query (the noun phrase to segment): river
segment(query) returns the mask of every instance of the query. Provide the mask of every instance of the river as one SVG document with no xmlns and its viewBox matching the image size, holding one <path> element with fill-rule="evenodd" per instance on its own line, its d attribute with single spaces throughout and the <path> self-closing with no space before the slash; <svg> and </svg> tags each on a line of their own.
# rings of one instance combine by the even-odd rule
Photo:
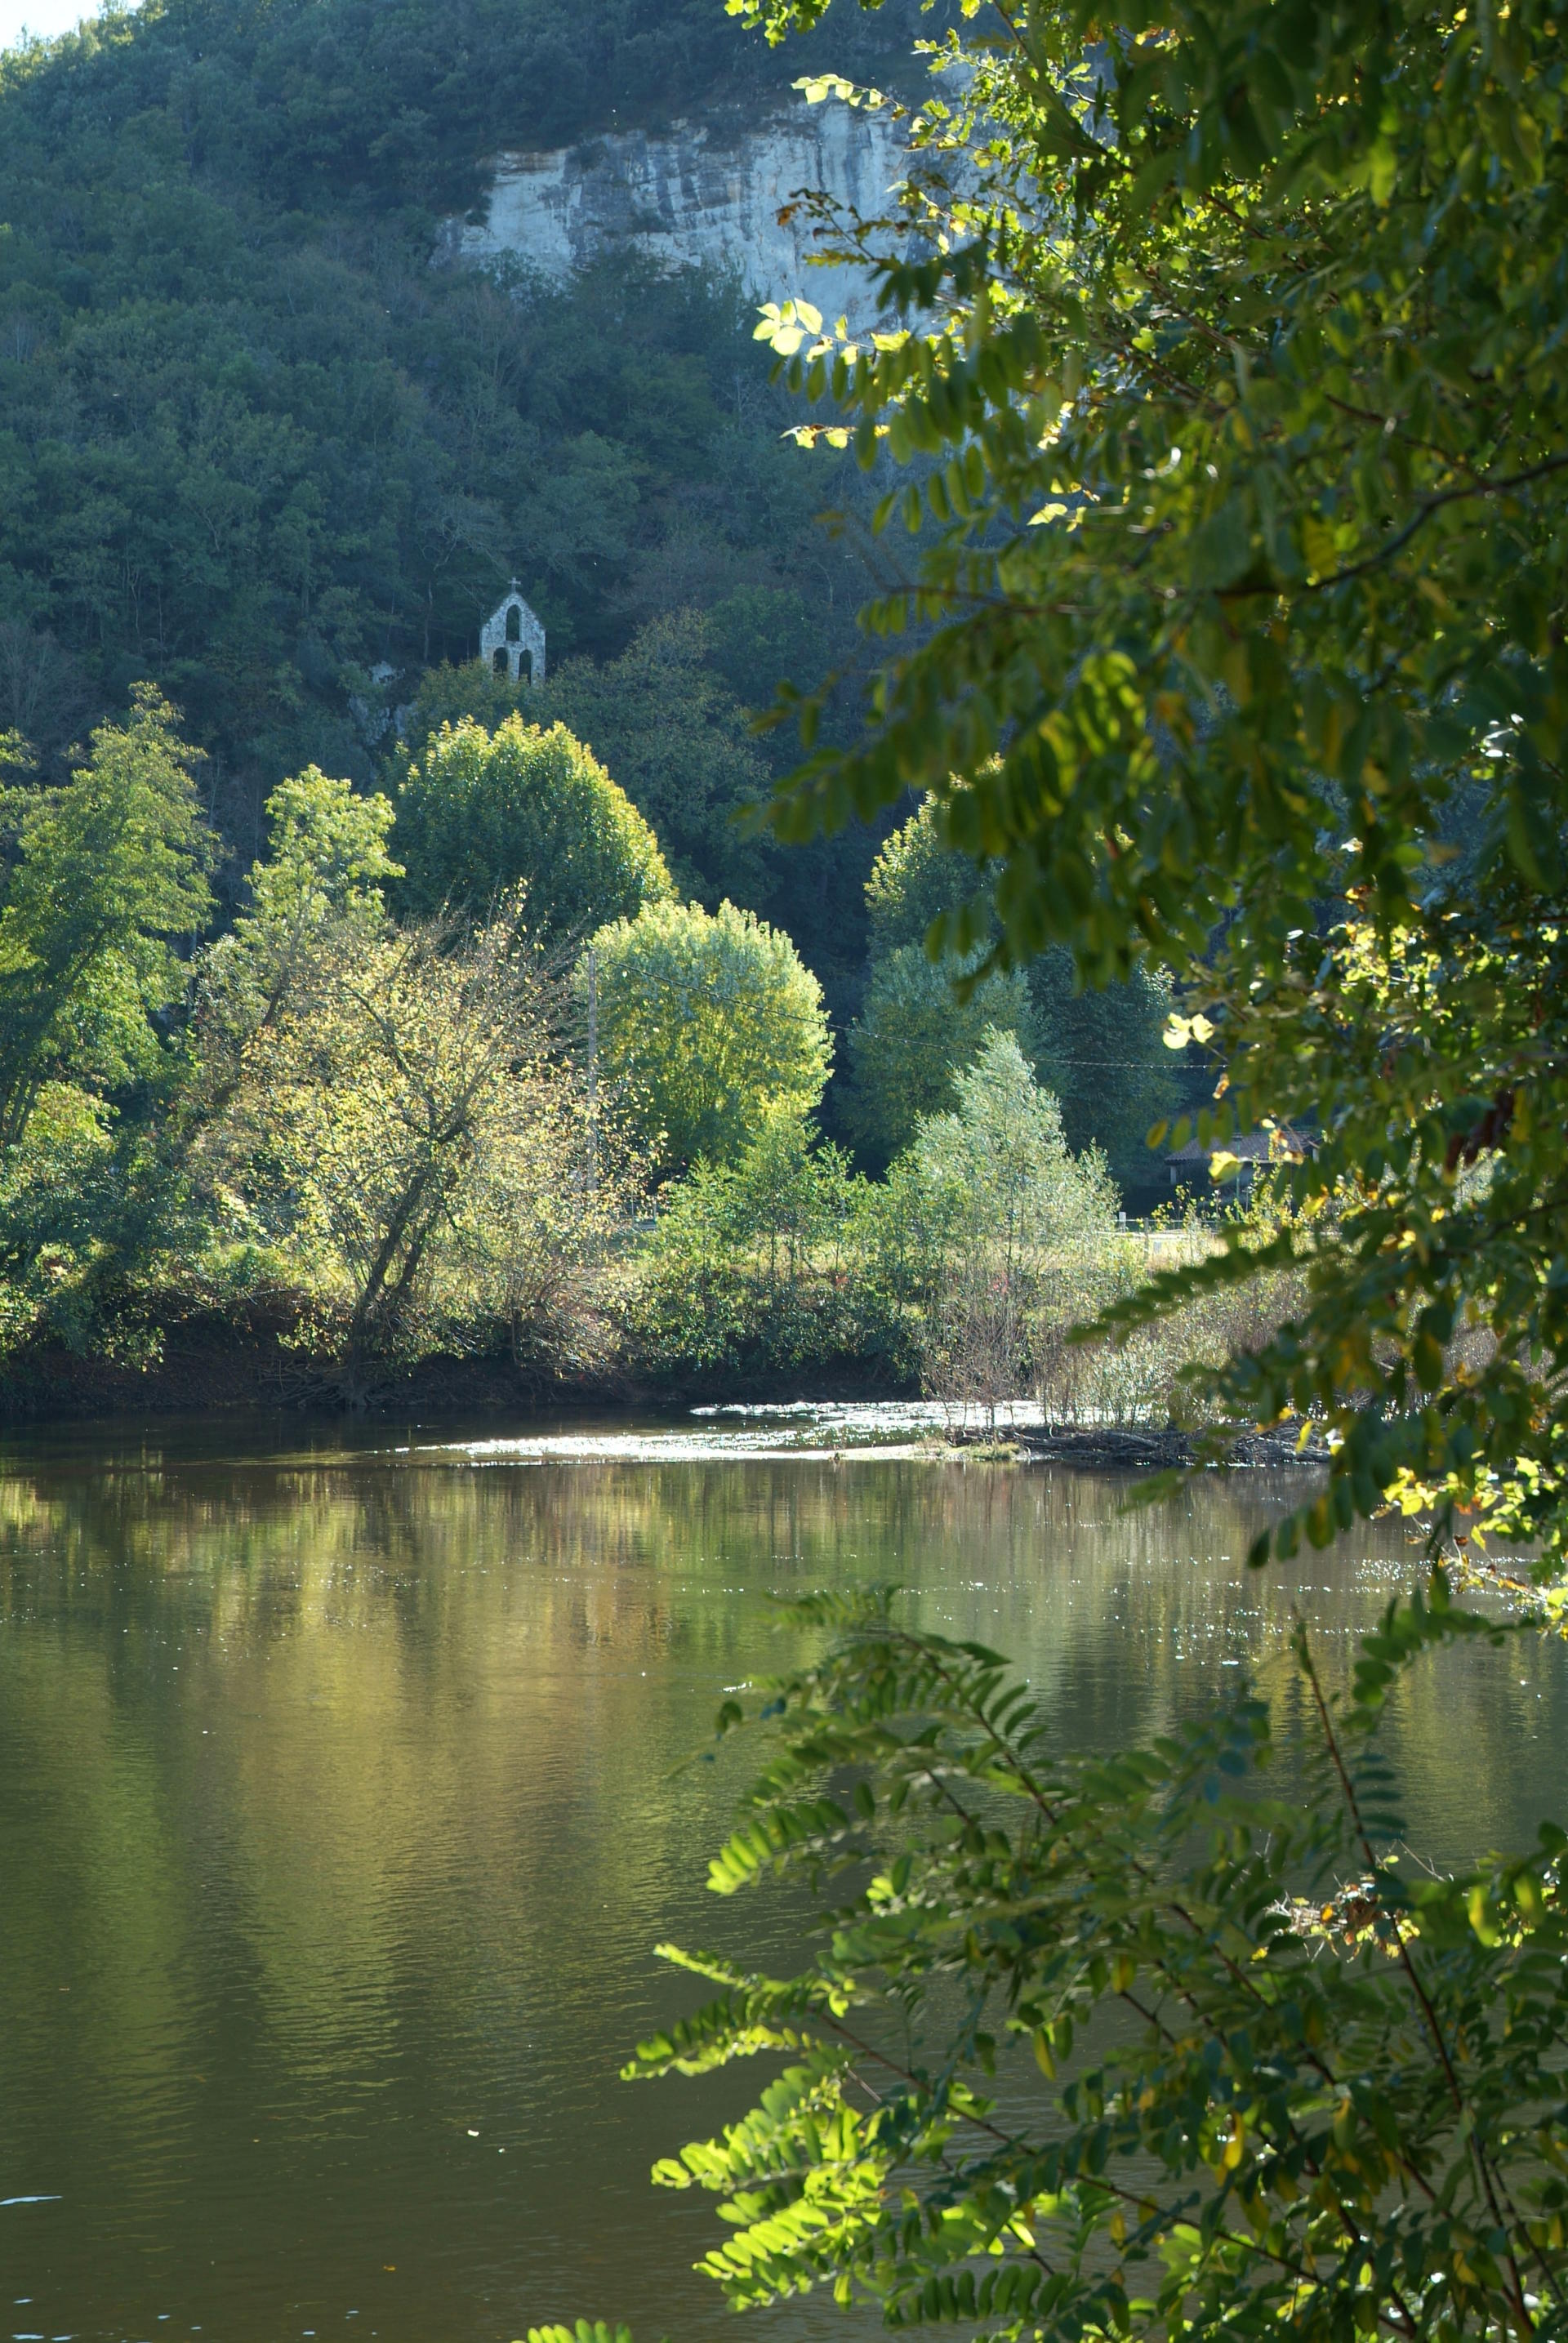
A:
<svg viewBox="0 0 1568 2343">
<path fill-rule="evenodd" d="M 1046 1694 L 1062 1745 L 1109 1747 L 1155 1732 L 1251 1673 L 1285 1717 L 1297 1699 L 1285 1638 L 1299 1604 L 1331 1671 L 1344 1669 L 1356 1633 L 1415 1569 L 1396 1523 L 1257 1576 L 1242 1567 L 1250 1535 L 1301 1483 L 1289 1475 L 1208 1476 L 1178 1499 L 1129 1513 L 1126 1482 L 1061 1468 L 962 1465 L 849 1446 L 855 1426 L 749 1418 L 555 1435 L 288 1426 L 102 1428 L 9 1440 L 0 1453 L 0 2338 L 377 2338 L 377 2343 L 506 2343 L 545 2318 L 627 2318 L 642 2342 L 709 2336 L 733 2323 L 690 2265 L 714 2228 L 710 2206 L 649 2187 L 650 2161 L 745 2106 L 746 2075 L 632 2087 L 615 2079 L 620 2056 L 689 1997 L 651 1950 L 663 1936 L 767 1959 L 795 1925 L 769 1893 L 719 1903 L 701 1885 L 746 1756 L 688 1767 L 727 1688 L 789 1662 L 770 1593 L 894 1579 L 917 1621 L 1011 1651 Z M 1392 1725 L 1412 1845 L 1440 1863 L 1520 1836 L 1556 1808 L 1568 1718 L 1568 1659 L 1561 1646 L 1522 1641 L 1430 1661 L 1400 1696 Z M 810 2304 L 781 2322 L 791 2337 L 835 2324 Z"/>
</svg>

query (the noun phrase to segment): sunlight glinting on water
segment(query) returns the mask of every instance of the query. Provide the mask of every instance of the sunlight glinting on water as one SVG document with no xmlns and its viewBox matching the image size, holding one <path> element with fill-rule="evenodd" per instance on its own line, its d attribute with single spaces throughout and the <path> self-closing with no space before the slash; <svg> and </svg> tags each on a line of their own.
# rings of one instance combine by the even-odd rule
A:
<svg viewBox="0 0 1568 2343">
<path fill-rule="evenodd" d="M 758 1459 L 786 1456 L 911 1458 L 926 1454 L 940 1460 L 946 1442 L 958 1435 L 1038 1427 L 1044 1420 L 1039 1403 L 1016 1402 L 984 1409 L 916 1402 L 823 1403 L 803 1402 L 759 1404 L 729 1403 L 695 1408 L 682 1425 L 578 1432 L 558 1431 L 408 1447 L 398 1452 L 419 1457 L 438 1456 L 480 1464 L 557 1459 L 675 1463 L 749 1456 Z"/>
</svg>

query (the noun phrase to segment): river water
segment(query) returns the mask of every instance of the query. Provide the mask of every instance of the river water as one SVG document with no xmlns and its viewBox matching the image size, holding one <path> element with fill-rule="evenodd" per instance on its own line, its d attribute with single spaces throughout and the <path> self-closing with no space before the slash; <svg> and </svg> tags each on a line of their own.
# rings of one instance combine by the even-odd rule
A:
<svg viewBox="0 0 1568 2343">
<path fill-rule="evenodd" d="M 1109 1747 L 1157 1731 L 1251 1672 L 1287 1720 L 1297 1695 L 1284 1640 L 1299 1604 L 1332 1672 L 1415 1559 L 1393 1524 L 1259 1577 L 1241 1565 L 1251 1534 L 1302 1483 L 1290 1475 L 1210 1476 L 1175 1501 L 1128 1513 L 1126 1482 L 1061 1468 L 967 1466 L 852 1446 L 867 1424 L 729 1416 L 682 1426 L 550 1434 L 97 1428 L 0 1448 L 0 2338 L 379 2338 L 379 2343 L 507 2342 L 547 2318 L 628 2318 L 644 2343 L 733 2324 L 691 2264 L 714 2229 L 709 2203 L 651 2189 L 650 2161 L 744 2107 L 747 2075 L 632 2087 L 615 2079 L 628 2046 L 691 2000 L 651 1950 L 661 1936 L 769 1959 L 799 1922 L 767 1894 L 719 1903 L 701 1885 L 746 1757 L 688 1767 L 727 1688 L 789 1662 L 769 1594 L 896 1579 L 914 1620 L 1010 1650 L 1046 1694 L 1062 1745 Z M 1562 1647 L 1518 1640 L 1430 1662 L 1402 1695 L 1392 1725 L 1412 1843 L 1439 1862 L 1512 1841 L 1559 1809 L 1568 1683 Z M 825 2332 L 832 2313 L 809 2303 L 772 2331 Z"/>
</svg>

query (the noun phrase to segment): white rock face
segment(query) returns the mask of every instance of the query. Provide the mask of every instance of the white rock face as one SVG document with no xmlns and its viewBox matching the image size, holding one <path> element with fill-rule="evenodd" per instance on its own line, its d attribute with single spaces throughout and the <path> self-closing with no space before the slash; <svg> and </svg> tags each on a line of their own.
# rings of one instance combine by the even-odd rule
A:
<svg viewBox="0 0 1568 2343">
<path fill-rule="evenodd" d="M 800 294 L 829 317 L 866 310 L 866 281 L 857 271 L 807 266 L 814 245 L 811 221 L 798 213 L 781 224 L 779 216 L 802 189 L 821 189 L 868 216 L 880 212 L 907 166 L 907 148 L 889 116 L 832 102 L 799 108 L 770 123 L 731 132 L 713 122 L 674 123 L 666 132 L 611 134 L 570 149 L 501 156 L 483 225 L 449 221 L 443 242 L 444 257 L 475 261 L 512 254 L 554 277 L 562 277 L 608 250 L 629 247 L 670 266 L 695 265 L 738 275 L 754 298 L 780 300 Z"/>
</svg>

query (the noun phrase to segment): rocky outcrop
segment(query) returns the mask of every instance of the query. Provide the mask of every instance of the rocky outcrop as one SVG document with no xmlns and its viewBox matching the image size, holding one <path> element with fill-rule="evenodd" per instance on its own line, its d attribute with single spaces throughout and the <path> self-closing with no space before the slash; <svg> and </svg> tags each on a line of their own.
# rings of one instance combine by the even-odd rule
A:
<svg viewBox="0 0 1568 2343">
<path fill-rule="evenodd" d="M 562 277 L 608 250 L 632 249 L 671 266 L 694 265 L 737 276 L 754 298 L 779 300 L 800 293 L 830 317 L 866 307 L 866 279 L 850 270 L 809 266 L 814 224 L 791 204 L 802 189 L 821 189 L 866 216 L 885 209 L 889 189 L 903 176 L 907 157 L 900 129 L 886 111 L 862 111 L 837 102 L 810 106 L 802 102 L 787 115 L 756 126 L 707 120 L 672 123 L 666 131 L 610 134 L 569 149 L 500 156 L 484 219 L 447 223 L 442 256 L 458 262 L 514 256 L 552 277 Z"/>
</svg>

